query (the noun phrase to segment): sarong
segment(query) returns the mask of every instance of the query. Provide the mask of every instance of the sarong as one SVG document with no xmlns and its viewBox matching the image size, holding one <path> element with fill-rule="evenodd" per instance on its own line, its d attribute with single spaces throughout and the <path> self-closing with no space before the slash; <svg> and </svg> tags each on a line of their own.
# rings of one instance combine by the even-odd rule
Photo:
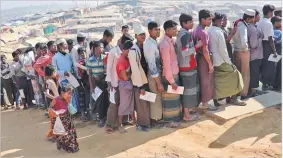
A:
<svg viewBox="0 0 283 158">
<path fill-rule="evenodd" d="M 215 94 L 214 83 L 214 73 L 209 73 L 208 63 L 206 61 L 203 56 L 203 55 L 198 53 L 197 56 L 197 68 L 199 77 L 200 89 L 200 100 L 202 103 L 206 103 L 210 101 L 210 100 L 214 98 Z M 211 55 L 210 56 L 211 58 L 209 59 L 212 59 Z"/>
<path fill-rule="evenodd" d="M 77 135 L 72 118 L 69 114 L 67 114 L 63 116 L 60 116 L 60 118 L 65 129 L 68 134 L 66 135 L 56 135 L 57 150 L 58 149 L 62 149 L 68 152 L 75 152 L 79 150 L 79 146 L 77 140 Z M 56 117 L 54 117 L 52 122 L 53 126 L 54 126 L 56 119 Z"/>
<path fill-rule="evenodd" d="M 107 88 L 107 83 L 104 79 L 100 81 L 96 81 L 96 86 L 100 88 L 102 91 L 102 93 L 101 94 L 95 102 L 91 95 L 91 100 L 90 102 L 91 106 L 92 114 L 94 114 L 98 113 L 100 121 L 107 118 L 107 111 L 109 106 L 109 102 Z"/>
<path fill-rule="evenodd" d="M 262 61 L 262 59 L 255 59 L 257 60 L 250 61 L 250 88 L 257 88 L 259 87 L 260 75 L 260 69 Z"/>
<path fill-rule="evenodd" d="M 181 86 L 184 86 L 184 92 L 182 96 L 181 94 L 181 101 L 183 108 L 189 108 L 196 107 L 198 106 L 200 102 L 199 95 L 199 80 L 197 72 L 197 69 L 193 69 L 193 70 L 184 71 L 180 71 L 180 80 Z"/>
<path fill-rule="evenodd" d="M 120 99 L 120 103 L 118 109 L 118 116 L 120 116 L 129 115 L 133 113 L 134 109 L 134 100 L 133 85 L 131 81 L 119 81 L 119 85 Z"/>
<path fill-rule="evenodd" d="M 119 89 L 120 88 L 116 87 L 114 88 L 116 92 L 115 95 L 115 104 L 114 104 L 110 102 L 110 104 L 108 108 L 107 115 L 107 119 L 106 123 L 107 125 L 113 127 L 111 128 L 117 127 L 118 119 L 118 106 L 120 102 L 120 98 Z"/>
<path fill-rule="evenodd" d="M 249 65 L 250 61 L 250 52 L 248 51 L 241 51 L 239 52 L 234 52 L 234 54 L 235 64 L 238 70 L 241 74 L 243 79 L 244 87 L 242 91 L 240 93 L 241 96 L 247 96 L 249 88 L 250 78 L 250 69 Z"/>
<path fill-rule="evenodd" d="M 162 79 L 162 83 L 164 87 L 165 90 L 166 91 L 162 93 L 162 97 L 163 113 L 163 121 L 179 121 L 181 117 L 181 104 L 180 95 L 178 94 L 167 93 L 166 90 L 168 89 L 168 85 L 170 85 L 168 81 L 167 81 L 164 76 Z M 179 79 L 178 75 L 174 75 L 175 84 L 180 85 L 179 80 Z"/>
<path fill-rule="evenodd" d="M 215 98 L 217 99 L 224 98 L 235 95 L 242 91 L 244 84 L 242 78 L 242 76 L 238 70 L 231 65 L 226 63 L 222 63 L 220 66 L 216 67 L 214 67 L 215 79 L 215 91 L 216 93 Z"/>
<path fill-rule="evenodd" d="M 149 126 L 150 124 L 150 115 L 149 102 L 144 100 L 140 99 L 140 88 L 136 87 L 134 87 L 134 96 L 135 104 L 135 108 L 137 115 L 137 124 L 143 126 Z"/>
<path fill-rule="evenodd" d="M 13 92 L 13 84 L 14 84 L 11 78 L 7 79 L 5 79 L 1 78 L 1 85 L 3 89 L 2 95 L 3 93 L 3 98 L 0 99 L 5 103 L 1 105 L 14 105 Z"/>
<path fill-rule="evenodd" d="M 158 91 L 156 83 L 154 79 L 150 76 L 148 76 L 148 81 L 150 92 L 155 93 L 156 95 L 156 99 L 154 103 L 150 102 L 150 115 L 151 119 L 157 120 L 161 120 L 162 118 L 162 94 Z M 160 73 L 159 76 L 161 75 Z"/>
<path fill-rule="evenodd" d="M 274 80 L 276 73 L 276 63 L 271 61 L 268 61 L 269 56 L 272 54 L 272 50 L 268 41 L 262 41 L 263 47 L 263 56 L 261 68 L 261 79 L 260 79 L 263 84 L 272 84 Z"/>
</svg>

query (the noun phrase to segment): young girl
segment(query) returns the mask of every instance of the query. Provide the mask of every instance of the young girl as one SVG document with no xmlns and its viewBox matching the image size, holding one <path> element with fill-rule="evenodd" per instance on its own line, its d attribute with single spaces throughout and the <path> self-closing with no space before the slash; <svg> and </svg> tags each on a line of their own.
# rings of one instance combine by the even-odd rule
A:
<svg viewBox="0 0 283 158">
<path fill-rule="evenodd" d="M 72 93 L 72 86 L 69 84 L 62 84 L 61 88 L 61 92 L 59 97 L 57 97 L 53 100 L 52 101 L 50 105 L 54 111 L 65 110 L 67 111 L 59 115 L 63 125 L 67 133 L 67 135 L 58 135 L 54 136 L 56 137 L 57 148 L 58 150 L 62 149 L 68 152 L 72 152 L 73 153 L 78 151 L 79 150 L 79 146 L 77 140 L 77 136 L 73 121 L 71 116 L 68 111 L 68 105 L 71 101 Z M 52 121 L 53 127 L 54 125 L 56 120 L 56 116 Z"/>
<path fill-rule="evenodd" d="M 55 70 L 52 65 L 47 65 L 45 69 L 45 87 L 46 91 L 44 93 L 46 97 L 48 105 L 50 105 L 51 101 L 57 97 L 59 96 L 58 89 L 58 85 L 57 81 L 58 77 L 56 80 L 56 74 Z M 55 139 L 51 139 L 53 138 L 53 128 L 52 121 L 55 116 L 56 118 L 56 116 L 55 112 L 51 109 L 48 109 L 48 113 L 50 120 L 50 129 L 47 134 L 47 139 L 49 139 L 53 141 Z"/>
</svg>

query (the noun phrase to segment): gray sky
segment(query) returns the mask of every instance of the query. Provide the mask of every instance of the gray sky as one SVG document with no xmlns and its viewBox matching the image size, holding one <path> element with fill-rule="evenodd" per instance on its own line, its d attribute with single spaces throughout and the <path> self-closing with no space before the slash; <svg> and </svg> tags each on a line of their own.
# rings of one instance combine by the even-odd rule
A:
<svg viewBox="0 0 283 158">
<path fill-rule="evenodd" d="M 23 0 L 21 1 L 13 1 L 1 0 L 1 9 L 6 10 L 4 9 L 9 9 L 18 7 L 31 6 L 50 4 L 55 3 L 53 4 L 70 5 L 75 3 L 72 1 L 57 1 L 53 0 L 45 1 L 40 0 L 28 1 Z M 271 1 L 261 1 L 264 2 L 271 3 L 271 5 L 274 1 L 276 3 L 275 5 L 280 5 L 281 1 L 282 0 L 273 0 Z M 97 1 L 86 1 L 87 5 L 88 4 L 96 5 Z M 77 0 L 76 3 L 81 4 L 85 4 L 85 1 L 79 0 L 79 1 Z M 235 2 L 244 1 L 242 0 L 233 0 L 231 1 L 228 2 Z M 101 0 L 99 0 L 99 3 L 104 2 Z M 247 1 L 249 2 L 252 3 L 254 3 L 251 1 Z M 225 0 L 223 0 L 227 2 L 229 1 Z M 245 3 L 247 3 L 248 2 L 246 1 Z M 257 1 L 255 0 L 254 0 L 255 2 Z M 111 0 L 107 0 L 109 1 Z M 278 7 L 280 6 L 276 6 Z"/>
<path fill-rule="evenodd" d="M 18 7 L 32 6 L 43 5 L 49 4 L 53 4 L 70 5 L 74 4 L 74 2 L 72 1 L 44 1 L 40 0 L 28 1 L 23 1 L 25 0 L 19 1 L 13 1 L 1 0 L 1 9 L 6 10 L 6 9 L 10 9 Z M 88 4 L 96 5 L 97 1 L 80 1 L 76 1 L 76 3 L 81 4 L 85 4 L 85 2 Z M 98 3 L 104 2 L 100 0 L 100 2 Z"/>
</svg>

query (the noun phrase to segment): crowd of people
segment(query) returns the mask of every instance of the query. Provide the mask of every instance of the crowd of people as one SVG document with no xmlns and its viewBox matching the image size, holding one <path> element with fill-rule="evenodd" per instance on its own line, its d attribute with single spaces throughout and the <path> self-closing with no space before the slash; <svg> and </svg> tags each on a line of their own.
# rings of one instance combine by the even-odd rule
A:
<svg viewBox="0 0 283 158">
<path fill-rule="evenodd" d="M 81 120 L 85 121 L 96 120 L 99 127 L 105 127 L 106 133 L 112 133 L 118 130 L 121 134 L 126 132 L 124 125 L 128 123 L 135 125 L 137 130 L 148 131 L 152 128 L 165 126 L 173 128 L 181 127 L 180 121 L 196 121 L 200 119 L 199 112 L 195 109 L 201 104 L 201 110 L 216 111 L 220 105 L 219 101 L 225 99 L 230 105 L 245 106 L 244 99 L 262 94 L 262 92 L 257 90 L 260 80 L 263 84 L 262 90 L 281 90 L 281 60 L 277 62 L 269 61 L 270 54 L 276 59 L 281 53 L 281 12 L 277 12 L 274 17 L 275 6 L 271 5 L 264 5 L 262 19 L 258 10 L 247 9 L 241 18 L 235 22 L 232 30 L 227 29 L 227 16 L 217 12 L 213 14 L 208 10 L 199 10 L 199 25 L 193 29 L 193 19 L 191 15 L 182 13 L 179 18 L 181 29 L 177 29 L 177 23 L 171 20 L 166 21 L 163 25 L 164 37 L 160 39 L 160 26 L 154 21 L 149 22 L 147 28 L 149 36 L 147 37 L 145 28 L 141 25 L 134 27 L 134 37 L 128 33 L 129 26 L 122 26 L 123 34 L 116 46 L 112 47 L 111 42 L 114 36 L 113 31 L 106 29 L 101 40 L 95 40 L 88 43 L 90 50 L 86 49 L 86 37 L 84 33 L 77 33 L 77 44 L 72 40 L 61 39 L 44 43 L 37 43 L 34 48 L 30 48 L 22 52 L 17 50 L 12 53 L 13 59 L 12 63 L 7 63 L 5 55 L 1 55 L 1 88 L 3 96 L 1 100 L 6 109 L 15 104 L 15 109 L 19 111 L 21 102 L 24 110 L 31 107 L 46 109 L 46 114 L 50 119 L 50 130 L 46 136 L 52 140 L 56 140 L 58 149 L 63 149 L 69 152 L 75 152 L 79 150 L 75 128 L 72 120 L 73 116 L 68 113 L 70 104 L 77 110 L 76 115 L 81 114 Z M 59 116 L 67 133 L 66 135 L 54 135 L 52 130 L 57 116 Z M 156 93 L 155 102 L 150 102 L 139 98 L 148 92 Z M 170 85 L 174 91 L 184 86 L 183 95 L 166 91 Z M 80 84 L 76 87 L 68 81 L 73 75 Z M 100 92 L 98 98 L 94 97 L 98 88 Z M 209 104 L 210 100 L 214 100 L 214 104 Z"/>
</svg>

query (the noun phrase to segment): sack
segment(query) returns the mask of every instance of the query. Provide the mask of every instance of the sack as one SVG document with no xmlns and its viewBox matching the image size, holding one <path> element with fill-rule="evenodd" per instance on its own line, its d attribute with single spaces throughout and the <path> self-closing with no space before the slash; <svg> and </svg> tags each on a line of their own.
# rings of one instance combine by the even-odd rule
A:
<svg viewBox="0 0 283 158">
<path fill-rule="evenodd" d="M 75 115 L 73 114 L 77 113 L 77 109 L 74 107 L 72 103 L 71 102 L 68 106 L 68 110 L 71 115 Z"/>
<path fill-rule="evenodd" d="M 57 116 L 56 119 L 53 129 L 53 134 L 58 135 L 67 135 L 67 133 L 65 129 L 59 116 Z"/>
</svg>

